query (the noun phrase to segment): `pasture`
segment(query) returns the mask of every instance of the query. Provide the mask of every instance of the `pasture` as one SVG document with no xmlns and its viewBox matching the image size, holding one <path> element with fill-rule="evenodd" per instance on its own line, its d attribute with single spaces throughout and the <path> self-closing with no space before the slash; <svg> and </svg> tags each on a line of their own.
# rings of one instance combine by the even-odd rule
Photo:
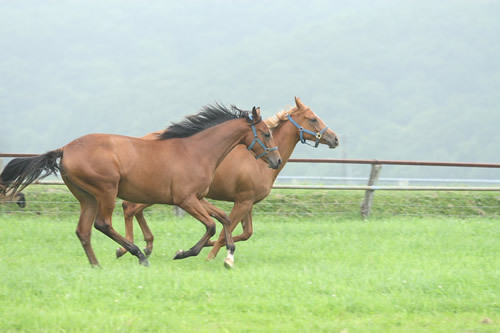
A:
<svg viewBox="0 0 500 333">
<path fill-rule="evenodd" d="M 0 211 L 0 273 L 2 277 L 0 288 L 0 331 L 51 331 L 120 332 L 126 331 L 179 332 L 305 332 L 500 332 L 500 259 L 499 224 L 497 219 L 485 217 L 450 217 L 445 214 L 422 217 L 380 215 L 363 222 L 354 210 L 352 214 L 307 213 L 303 214 L 272 214 L 271 210 L 287 209 L 283 203 L 296 194 L 274 190 L 269 199 L 271 206 L 256 206 L 253 237 L 249 241 L 236 243 L 236 262 L 233 271 L 223 268 L 224 250 L 213 262 L 204 261 L 209 249 L 203 249 L 199 256 L 182 260 L 171 260 L 177 249 L 189 247 L 204 231 L 203 225 L 188 216 L 181 218 L 153 212 L 147 217 L 156 239 L 149 269 L 138 265 L 137 259 L 129 254 L 116 260 L 113 253 L 119 245 L 94 229 L 92 243 L 103 269 L 91 269 L 75 233 L 78 211 L 43 213 L 51 205 L 29 202 L 30 194 L 27 190 L 28 208 L 40 206 L 36 213 L 24 213 L 18 208 Z M 118 208 L 112 224 L 123 233 L 122 220 Z M 136 227 L 136 243 L 143 247 L 142 237 Z M 48 193 L 47 197 L 56 197 L 59 203 L 63 196 Z M 499 195 L 487 194 L 497 201 Z"/>
</svg>

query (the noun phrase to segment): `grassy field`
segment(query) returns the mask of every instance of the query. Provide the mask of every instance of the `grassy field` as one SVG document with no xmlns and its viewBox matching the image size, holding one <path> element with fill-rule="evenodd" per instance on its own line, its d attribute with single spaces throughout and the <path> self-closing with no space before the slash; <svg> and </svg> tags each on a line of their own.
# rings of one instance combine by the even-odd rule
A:
<svg viewBox="0 0 500 333">
<path fill-rule="evenodd" d="M 204 232 L 202 225 L 190 217 L 179 218 L 152 213 L 149 218 L 156 240 L 150 268 L 139 266 L 135 257 L 114 258 L 115 243 L 94 229 L 93 246 L 103 269 L 91 269 L 74 232 L 78 216 L 70 212 L 63 214 L 18 214 L 14 212 L 0 212 L 0 332 L 18 331 L 55 332 L 129 332 L 140 331 L 165 332 L 500 332 L 500 225 L 496 219 L 480 217 L 383 217 L 362 221 L 355 213 L 344 215 L 312 214 L 266 214 L 264 208 L 255 218 L 255 234 L 249 241 L 237 243 L 235 269 L 226 271 L 223 266 L 224 251 L 212 262 L 205 261 L 206 249 L 197 257 L 173 261 L 174 251 L 191 247 Z M 119 215 L 115 219 L 115 227 L 122 233 L 123 227 Z M 282 197 L 280 193 L 273 201 L 277 210 Z M 141 237 L 137 234 L 136 242 L 142 247 Z"/>
<path fill-rule="evenodd" d="M 371 216 L 377 218 L 396 216 L 414 216 L 459 217 L 463 218 L 480 217 L 500 218 L 500 192 L 443 192 L 393 191 L 376 191 Z M 265 200 L 255 206 L 254 216 L 262 216 L 277 215 L 291 217 L 335 216 L 342 218 L 358 218 L 360 205 L 364 197 L 364 191 L 294 190 L 273 190 Z M 27 204 L 26 208 L 22 209 L 13 204 L 0 205 L 0 214 L 49 215 L 63 218 L 68 215 L 73 215 L 79 211 L 78 203 L 65 186 L 38 185 L 29 187 L 23 191 L 26 196 Z M 154 205 L 145 211 L 150 216 L 172 216 L 172 206 Z M 229 212 L 233 203 L 221 202 L 216 202 L 217 206 Z M 121 219 L 122 213 L 118 204 L 114 214 Z"/>
</svg>

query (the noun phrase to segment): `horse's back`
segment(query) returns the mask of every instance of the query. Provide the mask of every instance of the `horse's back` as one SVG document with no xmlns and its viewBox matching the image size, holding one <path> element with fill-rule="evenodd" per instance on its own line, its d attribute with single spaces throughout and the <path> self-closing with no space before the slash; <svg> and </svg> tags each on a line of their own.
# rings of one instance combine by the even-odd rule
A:
<svg viewBox="0 0 500 333">
<path fill-rule="evenodd" d="M 139 138 L 113 134 L 88 134 L 74 140 L 63 147 L 64 158 L 66 162 L 70 159 L 78 160 L 79 164 L 83 158 L 92 163 L 99 163 L 99 161 L 104 161 L 117 160 L 113 163 L 119 163 L 122 168 L 127 167 L 128 162 L 135 162 L 135 159 L 144 157 L 152 153 L 156 149 L 154 140 L 146 140 Z"/>
<path fill-rule="evenodd" d="M 180 158 L 183 153 L 182 143 L 167 140 L 171 142 L 148 140 L 120 135 L 104 134 L 88 134 L 73 141 L 63 147 L 62 165 L 65 176 L 74 182 L 85 186 L 85 190 L 95 194 L 103 188 L 114 188 L 119 197 L 126 200 L 147 203 L 170 203 L 173 199 L 169 190 L 175 178 L 182 178 L 183 172 L 187 167 L 181 163 L 184 159 Z"/>
</svg>

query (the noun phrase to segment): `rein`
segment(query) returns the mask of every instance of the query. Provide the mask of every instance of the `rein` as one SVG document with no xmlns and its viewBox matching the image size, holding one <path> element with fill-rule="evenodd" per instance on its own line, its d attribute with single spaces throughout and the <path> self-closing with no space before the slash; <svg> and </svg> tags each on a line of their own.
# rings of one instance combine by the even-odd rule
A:
<svg viewBox="0 0 500 333">
<path fill-rule="evenodd" d="M 251 150 L 255 144 L 256 143 L 258 143 L 264 150 L 265 151 L 260 154 L 255 156 L 256 159 L 258 159 L 273 151 L 278 149 L 278 147 L 268 148 L 260 139 L 257 135 L 256 129 L 255 127 L 255 123 L 253 123 L 252 115 L 249 114 L 249 117 L 252 122 L 251 126 L 254 137 L 253 141 L 252 142 L 246 149 Z"/>
<path fill-rule="evenodd" d="M 316 133 L 302 127 L 289 115 L 287 115 L 288 121 L 289 119 L 291 123 L 298 128 L 300 136 L 300 139 L 301 143 L 306 144 L 312 146 L 311 144 L 307 143 L 305 137 L 304 139 L 303 133 L 305 132 L 312 135 L 316 137 L 316 139 L 314 147 L 316 148 L 319 146 L 319 142 L 324 134 L 328 128 L 328 126 L 327 126 L 321 130 L 322 131 Z"/>
</svg>

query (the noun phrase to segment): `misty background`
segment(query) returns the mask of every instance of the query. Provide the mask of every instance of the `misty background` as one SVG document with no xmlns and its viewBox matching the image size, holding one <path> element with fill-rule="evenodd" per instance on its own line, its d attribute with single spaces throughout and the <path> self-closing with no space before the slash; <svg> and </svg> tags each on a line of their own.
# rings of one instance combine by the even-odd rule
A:
<svg viewBox="0 0 500 333">
<path fill-rule="evenodd" d="M 332 151 L 321 145 L 317 150 L 299 143 L 292 157 L 420 160 L 500 163 L 498 149 L 500 142 L 500 1 L 477 0 L 415 1 L 404 0 L 304 1 L 211 1 L 32 1 L 0 1 L 0 153 L 42 153 L 57 148 L 86 133 L 111 133 L 138 136 L 167 127 L 171 122 L 198 111 L 204 105 L 217 101 L 247 109 L 260 105 L 263 117 L 269 117 L 294 103 L 294 96 L 298 96 L 331 128 L 340 135 L 340 147 Z M 432 177 L 500 179 L 500 169 L 474 169 L 384 166 L 381 177 Z M 316 165 L 289 163 L 281 175 L 322 176 L 368 176 L 370 167 L 361 165 Z"/>
</svg>

